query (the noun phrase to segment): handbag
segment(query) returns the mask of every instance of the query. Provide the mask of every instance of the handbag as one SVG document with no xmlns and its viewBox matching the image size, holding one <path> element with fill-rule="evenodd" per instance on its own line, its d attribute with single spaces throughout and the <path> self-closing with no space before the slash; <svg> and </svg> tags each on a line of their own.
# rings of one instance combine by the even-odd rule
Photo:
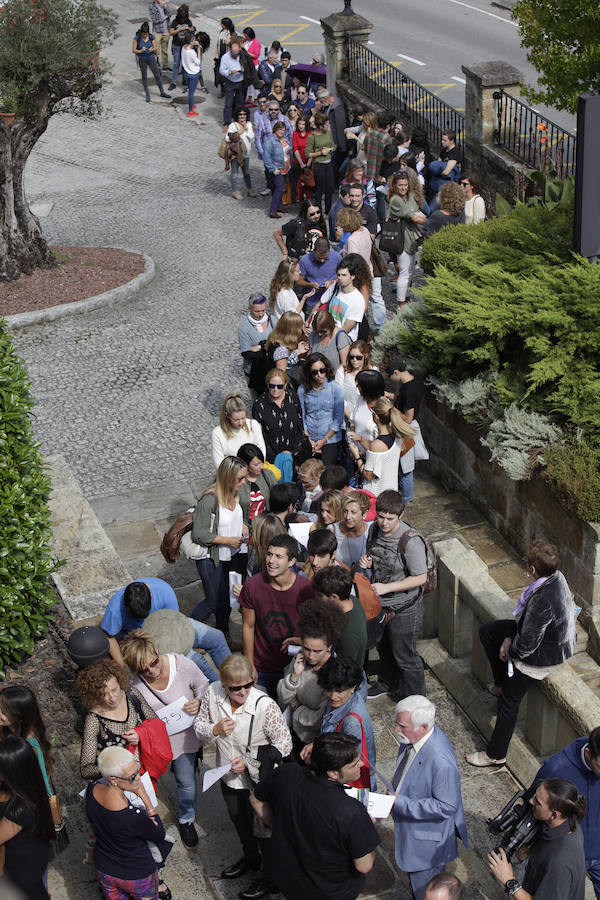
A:
<svg viewBox="0 0 600 900">
<path fill-rule="evenodd" d="M 286 179 L 284 191 L 282 197 L 282 205 L 285 206 L 292 204 L 294 201 L 294 197 L 291 183 L 289 179 Z"/>
<path fill-rule="evenodd" d="M 49 795 L 49 802 L 55 830 L 55 840 L 50 842 L 50 860 L 54 859 L 64 851 L 69 845 L 70 841 L 66 825 L 63 816 L 59 799 L 56 794 Z"/>
<path fill-rule="evenodd" d="M 404 250 L 405 224 L 404 220 L 394 221 L 387 220 L 382 225 L 379 240 L 379 249 L 384 252 L 397 255 L 401 254 Z"/>
<path fill-rule="evenodd" d="M 223 137 L 220 143 L 217 151 L 220 158 L 224 160 L 226 155 L 226 150 L 227 142 L 225 137 Z"/>
<path fill-rule="evenodd" d="M 387 274 L 388 268 L 387 262 L 384 259 L 379 249 L 373 241 L 371 251 L 371 263 L 374 277 L 383 277 Z"/>
<path fill-rule="evenodd" d="M 310 188 L 315 187 L 314 164 L 314 159 L 308 168 L 303 169 L 303 185 Z"/>
</svg>

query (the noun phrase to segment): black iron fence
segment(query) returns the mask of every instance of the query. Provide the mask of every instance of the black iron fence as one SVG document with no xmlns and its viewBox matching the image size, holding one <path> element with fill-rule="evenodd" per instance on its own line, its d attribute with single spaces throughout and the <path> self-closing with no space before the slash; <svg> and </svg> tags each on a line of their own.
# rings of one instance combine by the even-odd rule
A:
<svg viewBox="0 0 600 900">
<path fill-rule="evenodd" d="M 364 44 L 348 36 L 346 36 L 346 55 L 345 78 L 380 106 L 390 111 L 400 119 L 408 120 L 412 126 L 421 128 L 426 132 L 431 143 L 439 148 L 443 131 L 454 130 L 457 135 L 457 145 L 462 149 L 464 130 L 464 116 L 420 84 L 406 76 L 403 72 L 372 51 Z"/>
<path fill-rule="evenodd" d="M 537 112 L 526 104 L 502 90 L 493 94 L 496 105 L 497 126 L 495 132 L 496 143 L 530 167 L 563 179 L 571 174 L 575 174 L 577 138 Z"/>
</svg>

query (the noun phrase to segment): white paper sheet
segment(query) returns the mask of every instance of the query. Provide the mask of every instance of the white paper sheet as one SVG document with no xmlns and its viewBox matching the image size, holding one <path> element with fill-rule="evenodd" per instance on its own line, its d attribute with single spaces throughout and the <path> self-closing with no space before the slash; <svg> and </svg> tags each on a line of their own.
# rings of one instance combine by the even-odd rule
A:
<svg viewBox="0 0 600 900">
<path fill-rule="evenodd" d="M 369 790 L 349 787 L 345 789 L 348 795 L 358 800 L 365 805 L 369 814 L 374 818 L 386 818 L 389 816 L 395 800 L 395 795 L 380 794 L 368 791 Z"/>
<path fill-rule="evenodd" d="M 239 609 L 239 599 L 235 595 L 233 589 L 234 585 L 238 585 L 242 583 L 242 575 L 237 572 L 231 571 L 229 575 L 230 605 L 232 609 Z"/>
<path fill-rule="evenodd" d="M 168 735 L 173 735 L 189 728 L 195 720 L 195 716 L 183 711 L 182 707 L 187 703 L 189 698 L 182 696 L 175 701 L 157 710 L 158 717 L 165 723 Z"/>
<path fill-rule="evenodd" d="M 203 792 L 207 791 L 211 787 L 224 775 L 231 770 L 231 764 L 229 763 L 222 766 L 206 771 L 203 777 Z"/>
<path fill-rule="evenodd" d="M 152 806 L 156 808 L 157 804 L 157 798 L 152 781 L 148 772 L 144 772 L 140 779 L 145 789 L 149 799 Z"/>
<path fill-rule="evenodd" d="M 287 649 L 288 655 L 293 656 L 295 656 L 301 650 L 301 646 L 299 645 L 290 644 Z"/>
<path fill-rule="evenodd" d="M 301 522 L 297 523 L 291 523 L 289 526 L 289 532 L 302 546 L 307 547 L 308 543 L 309 533 L 312 523 L 310 522 Z"/>
</svg>

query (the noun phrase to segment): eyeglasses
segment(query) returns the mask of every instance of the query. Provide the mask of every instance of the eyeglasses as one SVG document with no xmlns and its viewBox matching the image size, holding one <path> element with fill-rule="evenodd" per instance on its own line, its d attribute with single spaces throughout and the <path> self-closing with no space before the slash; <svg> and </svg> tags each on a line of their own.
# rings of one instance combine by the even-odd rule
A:
<svg viewBox="0 0 600 900">
<path fill-rule="evenodd" d="M 349 357 L 352 360 L 362 360 L 364 357 L 364 355 L 358 354 L 350 354 Z"/>
<path fill-rule="evenodd" d="M 141 674 L 148 674 L 151 668 L 153 668 L 160 664 L 160 659 L 157 655 L 154 659 L 149 662 L 146 666 L 141 669 Z"/>
<path fill-rule="evenodd" d="M 272 383 L 268 383 L 268 388 L 272 390 L 283 390 L 285 386 L 283 385 Z"/>
<path fill-rule="evenodd" d="M 133 784 L 138 776 L 140 772 L 140 767 L 139 764 L 136 771 L 133 775 L 125 777 L 123 776 L 115 776 L 119 780 L 123 780 L 131 784 Z"/>
<path fill-rule="evenodd" d="M 244 690 L 248 690 L 253 687 L 254 682 L 252 681 L 242 685 L 235 685 L 237 686 L 229 685 L 227 686 L 227 690 L 231 692 L 240 692 Z"/>
<path fill-rule="evenodd" d="M 311 375 L 318 375 L 326 373 L 326 369 L 325 367 L 321 367 L 317 369 L 310 369 Z"/>
</svg>

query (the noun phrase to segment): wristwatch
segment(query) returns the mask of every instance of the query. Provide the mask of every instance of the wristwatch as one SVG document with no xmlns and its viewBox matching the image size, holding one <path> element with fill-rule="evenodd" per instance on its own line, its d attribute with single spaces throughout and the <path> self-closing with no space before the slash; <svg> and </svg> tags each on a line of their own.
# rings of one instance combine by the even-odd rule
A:
<svg viewBox="0 0 600 900">
<path fill-rule="evenodd" d="M 518 891 L 522 889 L 522 885 L 518 883 L 517 879 L 509 879 L 504 886 L 504 892 L 510 896 L 514 896 Z"/>
</svg>

